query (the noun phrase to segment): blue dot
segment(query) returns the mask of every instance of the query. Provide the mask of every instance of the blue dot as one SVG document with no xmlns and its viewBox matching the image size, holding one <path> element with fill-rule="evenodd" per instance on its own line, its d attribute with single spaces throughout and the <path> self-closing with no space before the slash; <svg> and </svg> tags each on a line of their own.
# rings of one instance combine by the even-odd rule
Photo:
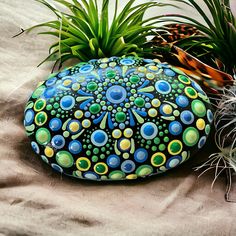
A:
<svg viewBox="0 0 236 236">
<path fill-rule="evenodd" d="M 53 169 L 57 171 L 58 172 L 63 173 L 63 169 L 58 165 L 54 163 L 51 164 L 51 165 Z"/>
<path fill-rule="evenodd" d="M 59 78 L 61 78 L 68 75 L 70 72 L 69 70 L 65 70 L 61 72 L 57 75 Z"/>
<path fill-rule="evenodd" d="M 31 144 L 31 146 L 34 152 L 38 154 L 39 154 L 40 150 L 38 144 L 36 142 L 32 141 Z"/>
<path fill-rule="evenodd" d="M 198 143 L 198 147 L 199 149 L 203 147 L 206 142 L 206 136 L 202 136 L 204 137 L 201 137 Z"/>
<path fill-rule="evenodd" d="M 127 93 L 125 89 L 121 86 L 117 85 L 115 85 L 111 87 L 106 91 L 106 94 L 107 100 L 111 102 L 112 103 L 117 104 L 122 102 L 126 99 Z"/>
<path fill-rule="evenodd" d="M 175 76 L 175 72 L 173 70 L 169 69 L 165 69 L 164 72 L 167 76 L 171 76 L 171 77 Z"/>
<path fill-rule="evenodd" d="M 126 173 L 130 173 L 134 171 L 135 169 L 135 163 L 131 160 L 128 160 L 124 161 L 121 165 L 121 170 Z"/>
<path fill-rule="evenodd" d="M 177 166 L 181 163 L 182 159 L 182 157 L 180 156 L 173 156 L 169 158 L 166 163 L 166 168 L 169 169 L 173 168 Z"/>
<path fill-rule="evenodd" d="M 107 134 L 103 131 L 101 130 L 97 130 L 93 132 L 91 136 L 91 142 L 96 146 L 104 146 L 106 143 L 108 139 L 108 138 Z"/>
<path fill-rule="evenodd" d="M 178 106 L 183 107 L 187 107 L 189 103 L 188 98 L 186 96 L 180 95 L 176 98 L 176 102 Z"/>
<path fill-rule="evenodd" d="M 53 77 L 49 79 L 46 81 L 46 86 L 50 86 L 54 85 L 57 80 L 57 78 L 55 77 Z"/>
<path fill-rule="evenodd" d="M 82 148 L 82 144 L 78 141 L 76 140 L 74 140 L 70 142 L 68 147 L 70 152 L 73 154 L 77 154 L 81 152 Z"/>
<path fill-rule="evenodd" d="M 53 147 L 55 147 L 57 149 L 62 149 L 60 148 L 64 147 L 65 143 L 65 140 L 63 136 L 61 135 L 57 135 L 53 137 L 51 141 Z"/>
<path fill-rule="evenodd" d="M 123 65 L 133 65 L 135 62 L 135 60 L 129 58 L 125 58 L 121 60 L 120 59 L 120 63 Z"/>
<path fill-rule="evenodd" d="M 136 150 L 134 154 L 134 158 L 137 162 L 141 163 L 147 160 L 148 156 L 148 154 L 147 150 L 143 148 L 140 148 Z"/>
<path fill-rule="evenodd" d="M 81 73 L 87 73 L 92 71 L 94 67 L 93 66 L 93 65 L 88 64 L 83 66 L 79 69 L 80 74 Z"/>
<path fill-rule="evenodd" d="M 115 155 L 111 155 L 107 158 L 107 162 L 108 166 L 110 166 L 112 168 L 117 168 L 120 164 L 120 160 L 119 156 Z"/>
<path fill-rule="evenodd" d="M 170 123 L 169 126 L 169 130 L 172 135 L 179 135 L 182 131 L 182 127 L 181 123 L 177 121 L 174 121 Z"/>
<path fill-rule="evenodd" d="M 143 124 L 140 130 L 140 132 L 143 138 L 147 139 L 151 139 L 155 138 L 158 132 L 157 126 L 154 123 L 150 122 L 146 122 L 148 123 Z"/>
<path fill-rule="evenodd" d="M 154 133 L 154 129 L 151 125 L 149 126 L 145 126 L 143 130 L 144 134 L 148 136 L 150 136 Z"/>
<path fill-rule="evenodd" d="M 49 124 L 49 128 L 53 131 L 58 131 L 62 126 L 62 121 L 58 118 L 54 118 L 50 120 Z"/>
<path fill-rule="evenodd" d="M 84 178 L 94 180 L 99 179 L 99 177 L 96 173 L 91 171 L 88 171 L 83 174 Z"/>
<path fill-rule="evenodd" d="M 181 121 L 185 124 L 189 124 L 193 123 L 194 119 L 194 116 L 192 112 L 186 110 L 186 111 L 181 112 L 180 117 Z"/>
<path fill-rule="evenodd" d="M 44 97 L 47 98 L 52 98 L 56 93 L 56 89 L 54 87 L 51 87 L 47 88 L 44 92 Z"/>
<path fill-rule="evenodd" d="M 24 121 L 25 119 L 25 126 L 31 125 L 34 119 L 34 111 L 31 109 L 26 111 Z"/>
<path fill-rule="evenodd" d="M 155 87 L 158 92 L 162 94 L 167 94 L 171 92 L 171 88 L 170 84 L 166 81 L 162 80 L 160 80 L 155 83 Z"/>
<path fill-rule="evenodd" d="M 213 118 L 213 114 L 211 110 L 209 108 L 207 111 L 207 117 L 209 122 L 211 123 L 212 122 L 214 117 Z"/>
<path fill-rule="evenodd" d="M 62 109 L 66 110 L 70 110 L 75 105 L 75 101 L 74 97 L 73 97 L 69 95 L 62 97 L 61 102 L 60 100 L 60 105 Z"/>
</svg>

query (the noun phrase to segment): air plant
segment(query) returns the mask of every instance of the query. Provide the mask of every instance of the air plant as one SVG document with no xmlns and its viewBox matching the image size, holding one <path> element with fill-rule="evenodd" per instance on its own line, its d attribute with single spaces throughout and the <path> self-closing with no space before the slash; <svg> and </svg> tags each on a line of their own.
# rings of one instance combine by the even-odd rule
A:
<svg viewBox="0 0 236 236">
<path fill-rule="evenodd" d="M 68 11 L 63 11 L 46 0 L 35 0 L 46 6 L 56 15 L 57 19 L 43 23 L 21 31 L 29 32 L 37 28 L 49 29 L 38 33 L 55 36 L 57 40 L 49 49 L 49 55 L 41 64 L 47 61 L 53 61 L 61 67 L 64 62 L 73 58 L 82 61 L 87 61 L 90 59 L 114 56 L 132 55 L 145 56 L 152 55 L 151 50 L 146 43 L 146 38 L 154 34 L 153 30 L 157 27 L 152 23 L 159 17 L 145 18 L 144 20 L 144 15 L 148 9 L 172 4 L 164 4 L 153 1 L 139 4 L 134 6 L 135 0 L 130 0 L 123 8 L 119 14 L 117 11 L 119 0 L 114 1 L 115 5 L 113 18 L 110 23 L 109 18 L 110 0 L 103 0 L 100 11 L 96 0 L 80 0 L 82 1 L 72 0 L 71 2 L 64 0 L 52 0 L 56 3 L 63 5 Z M 155 50 L 168 50 L 168 48 L 159 47 Z"/>
<path fill-rule="evenodd" d="M 190 16 L 188 16 L 181 14 L 173 14 L 163 15 L 162 18 L 165 23 L 172 22 L 183 24 L 187 24 L 197 29 L 200 34 L 195 34 L 190 37 L 178 40 L 176 43 L 176 45 L 182 48 L 191 54 L 210 65 L 212 65 L 225 72 L 233 75 L 236 65 L 236 19 L 231 10 L 229 0 L 204 0 L 202 1 L 205 5 L 208 11 L 204 11 L 196 2 L 195 0 L 182 0 L 183 3 L 194 8 L 202 18 L 203 23 Z"/>
</svg>

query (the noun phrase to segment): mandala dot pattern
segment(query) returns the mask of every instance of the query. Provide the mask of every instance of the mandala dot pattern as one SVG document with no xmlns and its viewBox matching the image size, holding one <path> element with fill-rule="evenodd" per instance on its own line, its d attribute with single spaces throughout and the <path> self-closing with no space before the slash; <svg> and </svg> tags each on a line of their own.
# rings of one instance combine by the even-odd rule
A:
<svg viewBox="0 0 236 236">
<path fill-rule="evenodd" d="M 200 86 L 180 70 L 165 63 L 161 63 L 157 60 L 128 57 L 123 58 L 114 57 L 88 61 L 80 63 L 75 66 L 52 75 L 38 86 L 32 94 L 25 108 L 24 124 L 27 134 L 31 140 L 32 149 L 40 156 L 43 161 L 50 165 L 54 170 L 76 178 L 95 180 L 126 180 L 141 178 L 162 173 L 179 165 L 185 161 L 204 146 L 210 131 L 213 117 L 209 100 L 207 96 Z"/>
</svg>

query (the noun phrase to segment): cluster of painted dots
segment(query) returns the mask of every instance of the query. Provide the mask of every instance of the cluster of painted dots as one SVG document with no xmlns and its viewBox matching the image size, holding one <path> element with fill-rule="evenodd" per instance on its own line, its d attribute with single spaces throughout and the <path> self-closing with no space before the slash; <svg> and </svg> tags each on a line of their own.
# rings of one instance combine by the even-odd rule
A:
<svg viewBox="0 0 236 236">
<path fill-rule="evenodd" d="M 112 57 L 91 61 L 87 63 L 82 63 L 56 74 L 51 75 L 49 79 L 37 87 L 26 106 L 24 123 L 27 134 L 32 140 L 31 144 L 34 151 L 47 163 L 59 172 L 76 177 L 97 180 L 106 180 L 133 179 L 161 173 L 178 165 L 188 159 L 192 153 L 203 146 L 210 131 L 210 127 L 213 117 L 207 96 L 198 85 L 179 70 L 167 64 L 162 64 L 155 60 L 135 58 L 131 57 L 125 58 Z"/>
</svg>

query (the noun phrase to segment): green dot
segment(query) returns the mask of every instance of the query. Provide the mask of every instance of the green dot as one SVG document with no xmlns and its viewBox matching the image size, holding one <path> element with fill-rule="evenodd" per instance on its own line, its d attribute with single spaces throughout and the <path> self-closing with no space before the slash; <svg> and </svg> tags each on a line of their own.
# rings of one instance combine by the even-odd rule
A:
<svg viewBox="0 0 236 236">
<path fill-rule="evenodd" d="M 138 75 L 134 75 L 129 78 L 131 79 L 129 79 L 131 83 L 135 84 L 139 82 L 140 81 L 140 77 Z"/>
<path fill-rule="evenodd" d="M 93 104 L 89 107 L 89 111 L 93 114 L 96 114 L 100 112 L 101 108 L 102 107 L 98 104 Z"/>
<path fill-rule="evenodd" d="M 89 150 L 87 150 L 86 153 L 87 156 L 90 156 L 91 155 L 91 151 Z"/>
<path fill-rule="evenodd" d="M 106 72 L 106 76 L 111 79 L 112 77 L 113 79 L 116 75 L 116 72 L 112 70 L 110 70 Z"/>
<path fill-rule="evenodd" d="M 210 133 L 210 129 L 211 129 L 209 124 L 207 124 L 205 128 L 205 131 L 207 135 Z"/>
<path fill-rule="evenodd" d="M 52 105 L 50 104 L 49 103 L 46 107 L 46 110 L 50 111 L 52 109 Z"/>
<path fill-rule="evenodd" d="M 116 121 L 120 123 L 125 121 L 126 120 L 126 116 L 124 112 L 117 112 L 115 116 Z"/>
<path fill-rule="evenodd" d="M 35 121 L 37 125 L 42 125 L 46 122 L 47 118 L 47 116 L 45 112 L 39 112 L 35 117 Z"/>
<path fill-rule="evenodd" d="M 152 146 L 152 151 L 156 151 L 157 149 L 157 147 L 156 146 Z"/>
<path fill-rule="evenodd" d="M 94 154 L 98 154 L 99 153 L 99 149 L 98 148 L 94 148 L 93 151 Z"/>
<path fill-rule="evenodd" d="M 54 103 L 53 107 L 56 109 L 59 108 L 60 104 L 59 106 L 59 103 Z"/>
<path fill-rule="evenodd" d="M 43 85 L 39 87 L 33 92 L 32 97 L 32 98 L 36 98 L 40 97 L 43 93 L 45 89 L 45 86 Z"/>
<path fill-rule="evenodd" d="M 139 107 L 143 107 L 145 103 L 145 100 L 143 98 L 139 97 L 134 100 L 135 105 Z"/>
<path fill-rule="evenodd" d="M 83 160 L 79 160 L 78 164 L 81 169 L 87 169 L 89 166 L 89 164 L 87 160 L 81 159 Z"/>
<path fill-rule="evenodd" d="M 55 109 L 54 111 L 53 109 L 51 112 L 51 115 L 55 115 L 56 113 Z"/>
<path fill-rule="evenodd" d="M 193 127 L 190 127 L 186 128 L 183 134 L 183 139 L 184 143 L 188 146 L 194 146 L 196 143 L 197 145 L 197 143 L 199 139 L 199 133 L 197 129 Z"/>
<path fill-rule="evenodd" d="M 142 176 L 140 177 L 149 175 L 153 172 L 153 168 L 149 165 L 142 165 L 138 167 L 135 173 L 139 176 Z"/>
<path fill-rule="evenodd" d="M 160 144 L 159 146 L 159 150 L 162 151 L 164 151 L 166 148 L 165 144 Z"/>
<path fill-rule="evenodd" d="M 40 100 L 36 101 L 35 106 L 36 110 L 40 110 L 43 109 L 44 105 L 45 107 L 46 101 L 42 99 L 38 99 Z"/>
<path fill-rule="evenodd" d="M 106 157 L 105 154 L 101 154 L 100 157 L 102 159 L 104 159 Z"/>
<path fill-rule="evenodd" d="M 51 139 L 51 135 L 49 131 L 50 130 L 48 130 L 45 128 L 41 128 L 37 130 L 35 137 L 36 137 L 36 141 L 40 144 L 42 145 L 46 145 Z"/>
<path fill-rule="evenodd" d="M 179 75 L 178 77 L 180 81 L 185 83 L 189 83 L 191 81 L 188 79 L 189 78 L 183 75 Z"/>
<path fill-rule="evenodd" d="M 72 156 L 69 152 L 65 151 L 59 151 L 56 155 L 56 160 L 59 165 L 63 167 L 67 168 L 71 167 L 74 163 L 74 160 Z"/>
<path fill-rule="evenodd" d="M 92 156 L 92 160 L 93 162 L 97 162 L 98 161 L 98 157 L 96 156 Z"/>
<path fill-rule="evenodd" d="M 124 172 L 117 170 L 116 171 L 112 171 L 109 175 L 109 178 L 112 179 L 116 179 L 116 180 L 124 178 L 125 176 Z"/>
<path fill-rule="evenodd" d="M 159 144 L 160 142 L 160 140 L 157 136 L 154 140 L 154 141 L 155 144 Z"/>
<path fill-rule="evenodd" d="M 163 131 L 159 132 L 159 136 L 161 137 L 165 134 L 162 132 Z"/>
<path fill-rule="evenodd" d="M 105 165 L 101 164 L 98 164 L 98 166 L 97 164 L 95 168 L 96 172 L 100 173 L 104 173 L 106 169 Z"/>
<path fill-rule="evenodd" d="M 199 100 L 194 100 L 191 105 L 192 111 L 193 109 L 194 114 L 200 117 L 204 117 L 206 114 L 206 108 L 203 102 Z"/>
<path fill-rule="evenodd" d="M 90 149 L 94 148 L 93 147 L 93 145 L 89 144 L 88 147 Z"/>
<path fill-rule="evenodd" d="M 168 142 L 169 140 L 169 138 L 168 137 L 164 137 L 164 142 Z"/>
<path fill-rule="evenodd" d="M 102 152 L 105 152 L 106 150 L 105 146 L 104 148 L 103 146 L 101 149 Z"/>
<path fill-rule="evenodd" d="M 94 82 L 89 82 L 87 85 L 87 89 L 90 91 L 95 91 L 97 89 L 98 85 Z"/>
<path fill-rule="evenodd" d="M 158 166 L 162 165 L 165 161 L 165 159 L 163 155 L 157 154 L 156 155 L 152 157 L 152 163 L 154 166 Z"/>
</svg>

